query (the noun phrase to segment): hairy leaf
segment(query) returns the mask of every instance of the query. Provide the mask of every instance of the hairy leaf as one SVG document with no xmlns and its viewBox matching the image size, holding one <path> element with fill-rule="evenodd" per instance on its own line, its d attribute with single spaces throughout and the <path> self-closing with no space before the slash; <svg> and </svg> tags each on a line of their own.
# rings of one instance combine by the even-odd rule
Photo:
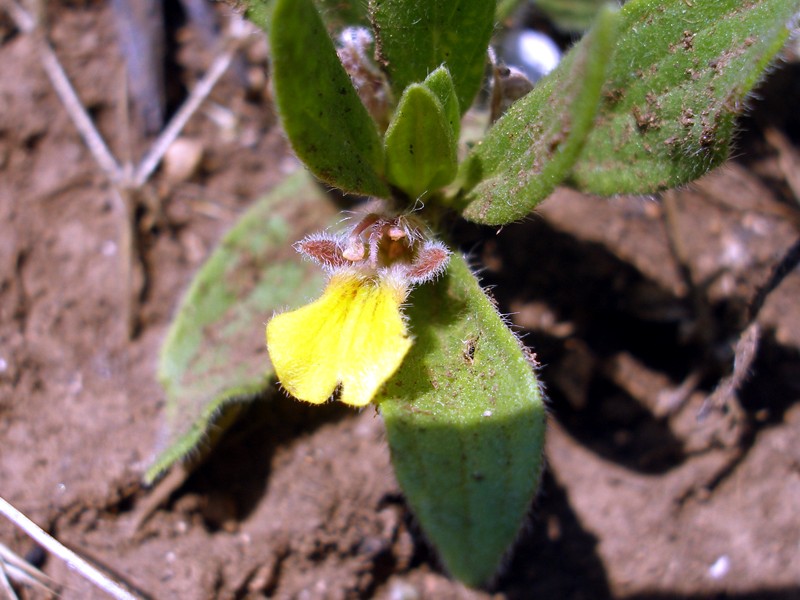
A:
<svg viewBox="0 0 800 600">
<path fill-rule="evenodd" d="M 604 98 L 597 122 L 575 167 L 574 184 L 580 189 L 600 194 L 645 193 L 678 185 L 693 180 L 720 163 L 728 156 L 735 119 L 743 110 L 745 96 L 757 82 L 788 36 L 787 24 L 800 7 L 798 0 L 722 0 L 688 2 L 684 0 L 631 0 L 621 11 L 621 33 L 604 91 Z"/>
<path fill-rule="evenodd" d="M 567 55 L 557 69 L 544 79 L 528 94 L 514 104 L 494 125 L 461 165 L 459 179 L 465 193 L 460 200 L 465 218 L 479 223 L 496 225 L 511 222 L 526 215 L 568 175 L 584 144 L 597 114 L 606 67 L 613 52 L 617 29 L 618 13 L 609 8 L 600 14 L 596 25 L 583 41 Z"/>
<path fill-rule="evenodd" d="M 424 81 L 423 85 L 432 91 L 441 104 L 454 140 L 457 144 L 460 134 L 460 120 L 461 116 L 456 92 L 452 78 L 446 66 L 442 65 L 431 73 Z"/>
<path fill-rule="evenodd" d="M 366 5 L 366 0 L 314 0 L 328 29 L 334 31 L 350 25 L 369 26 L 369 20 Z M 257 25 L 269 33 L 272 9 L 276 0 L 224 0 L 229 4 L 238 9 L 244 9 L 245 16 Z"/>
<path fill-rule="evenodd" d="M 422 82 L 431 72 L 442 64 L 446 64 L 454 82 L 462 115 L 469 108 L 482 83 L 486 54 L 494 23 L 495 3 L 487 0 L 372 0 L 370 6 L 379 53 L 397 98 L 410 83 Z"/>
<path fill-rule="evenodd" d="M 410 198 L 416 199 L 449 183 L 455 175 L 457 168 L 457 143 L 450 123 L 443 107 L 433 92 L 423 84 L 411 84 L 404 92 L 392 121 L 388 127 L 385 140 L 387 164 L 386 169 L 387 177 L 391 183 L 405 191 Z"/>
<path fill-rule="evenodd" d="M 527 3 L 527 0 L 497 0 L 495 15 L 496 21 L 502 22 L 511 17 L 515 11 L 516 11 L 520 8 L 522 4 Z"/>
<path fill-rule="evenodd" d="M 386 197 L 390 193 L 382 177 L 384 162 L 383 145 L 374 122 L 367 112 L 341 63 L 331 40 L 312 0 L 275 0 L 270 38 L 272 55 L 272 74 L 278 108 L 287 134 L 297 155 L 318 178 L 347 192 Z"/>
<path fill-rule="evenodd" d="M 356 25 L 365 27 L 369 27 L 369 19 L 366 0 L 315 0 L 323 19 L 329 28 L 334 30 Z"/>
<path fill-rule="evenodd" d="M 567 31 L 582 31 L 588 29 L 603 6 L 608 4 L 608 0 L 536 0 L 536 7 L 549 17 L 559 29 Z"/>
<path fill-rule="evenodd" d="M 150 482 L 175 462 L 192 453 L 204 438 L 211 423 L 225 405 L 250 400 L 267 388 L 273 373 L 265 347 L 263 325 L 275 310 L 297 306 L 322 291 L 324 277 L 318 268 L 303 260 L 291 247 L 291 243 L 330 224 L 337 212 L 333 204 L 309 175 L 302 171 L 289 179 L 250 209 L 226 236 L 193 280 L 168 333 L 159 359 L 158 374 L 166 393 L 166 422 L 161 453 L 146 475 Z"/>
<path fill-rule="evenodd" d="M 452 256 L 446 275 L 434 283 L 418 287 L 410 297 L 408 315 L 415 342 L 398 372 L 388 383 L 378 405 L 384 419 L 397 478 L 424 532 L 438 551 L 448 571 L 470 586 L 486 582 L 493 574 L 517 535 L 539 484 L 544 440 L 545 410 L 533 366 L 460 256 Z"/>
<path fill-rule="evenodd" d="M 226 0 L 227 3 L 232 5 L 239 10 L 243 8 L 246 17 L 258 26 L 269 33 L 270 17 L 273 8 L 274 0 Z"/>
</svg>

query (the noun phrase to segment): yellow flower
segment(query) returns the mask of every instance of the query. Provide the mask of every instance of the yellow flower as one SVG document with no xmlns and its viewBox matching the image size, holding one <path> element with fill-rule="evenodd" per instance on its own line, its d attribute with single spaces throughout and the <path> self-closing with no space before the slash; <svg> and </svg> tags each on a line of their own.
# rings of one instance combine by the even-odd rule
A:
<svg viewBox="0 0 800 600">
<path fill-rule="evenodd" d="M 412 344 L 400 308 L 406 296 L 407 288 L 401 280 L 388 274 L 368 276 L 354 269 L 342 269 L 333 274 L 323 294 L 317 301 L 293 311 L 277 315 L 267 325 L 266 336 L 271 360 L 282 386 L 293 396 L 301 400 L 317 404 L 326 402 L 338 388 L 341 402 L 360 407 L 369 403 L 380 387 L 398 368 Z"/>
<path fill-rule="evenodd" d="M 382 385 L 397 371 L 412 343 L 401 309 L 410 288 L 432 280 L 446 269 L 450 253 L 442 243 L 428 238 L 421 223 L 411 216 L 390 216 L 368 213 L 345 234 L 336 235 L 321 233 L 311 235 L 295 244 L 295 249 L 318 264 L 331 275 L 327 288 L 317 301 L 296 310 L 274 316 L 266 328 L 267 345 L 275 372 L 285 390 L 298 399 L 317 404 L 323 403 L 335 394 L 342 402 L 359 407 L 369 403 Z"/>
</svg>

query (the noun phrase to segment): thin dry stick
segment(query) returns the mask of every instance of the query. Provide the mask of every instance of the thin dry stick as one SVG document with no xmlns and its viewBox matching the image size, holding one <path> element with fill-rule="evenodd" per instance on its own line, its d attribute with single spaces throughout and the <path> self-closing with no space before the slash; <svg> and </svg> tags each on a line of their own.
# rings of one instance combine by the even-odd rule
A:
<svg viewBox="0 0 800 600">
<path fill-rule="evenodd" d="M 159 164 L 170 145 L 180 134 L 186 124 L 210 93 L 223 74 L 227 71 L 248 31 L 246 24 L 240 16 L 232 14 L 224 51 L 216 57 L 206 74 L 191 91 L 189 96 L 153 144 L 134 172 L 133 178 L 129 176 L 114 157 L 83 106 L 54 52 L 38 29 L 38 21 L 13 0 L 1 0 L 20 31 L 39 37 L 42 64 L 56 92 L 94 158 L 111 182 L 124 187 L 138 188 L 145 184 Z"/>
<path fill-rule="evenodd" d="M 215 58 L 208 71 L 192 90 L 190 94 L 162 132 L 155 141 L 148 152 L 137 167 L 133 180 L 134 187 L 139 187 L 147 181 L 162 159 L 167 150 L 183 129 L 186 124 L 210 93 L 223 74 L 227 71 L 237 52 L 247 30 L 243 21 L 238 15 L 232 15 L 224 51 Z"/>
<path fill-rule="evenodd" d="M 38 23 L 35 18 L 26 11 L 13 0 L 4 0 L 3 4 L 19 29 L 23 32 L 38 38 L 38 44 L 41 57 L 41 63 L 55 90 L 89 150 L 97 163 L 111 181 L 117 183 L 122 180 L 123 172 L 120 166 L 112 154 L 83 106 L 58 59 L 44 36 L 38 29 Z"/>
<path fill-rule="evenodd" d="M 57 590 L 55 585 L 49 577 L 15 554 L 0 543 L 0 588 L 2 588 L 3 580 L 3 575 L 7 576 L 6 581 L 12 580 L 19 584 L 34 588 L 54 596 L 57 595 Z"/>
<path fill-rule="evenodd" d="M 38 20 L 13 0 L 0 0 L 0 5 L 5 8 L 21 31 L 37 38 L 43 67 L 63 105 L 98 165 L 112 184 L 114 201 L 126 222 L 120 243 L 124 280 L 128 282 L 128 336 L 134 335 L 137 321 L 137 301 L 133 287 L 135 223 L 135 192 L 145 184 L 160 163 L 168 149 L 229 67 L 247 34 L 251 31 L 243 19 L 235 13 L 231 15 L 222 53 L 215 58 L 207 72 L 190 93 L 188 97 L 135 169 L 128 161 L 122 166 L 111 152 L 83 106 L 58 59 L 40 29 Z"/>
<path fill-rule="evenodd" d="M 6 569 L 4 563 L 0 561 L 0 597 L 1 597 L 7 600 L 19 600 L 6 574 Z"/>
<path fill-rule="evenodd" d="M 0 496 L 0 513 L 19 527 L 42 547 L 65 562 L 69 568 L 74 570 L 110 595 L 118 600 L 137 600 L 137 598 L 84 559 L 76 554 L 47 533 L 4 499 Z"/>
</svg>

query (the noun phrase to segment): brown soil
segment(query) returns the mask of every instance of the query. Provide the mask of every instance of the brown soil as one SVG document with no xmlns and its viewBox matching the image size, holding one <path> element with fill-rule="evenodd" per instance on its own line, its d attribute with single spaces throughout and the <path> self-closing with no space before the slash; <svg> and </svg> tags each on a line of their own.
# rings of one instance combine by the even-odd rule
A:
<svg viewBox="0 0 800 600">
<path fill-rule="evenodd" d="M 236 136 L 201 109 L 186 131 L 205 151 L 198 173 L 173 183 L 160 172 L 146 188 L 136 222 L 141 261 L 134 336 L 129 338 L 125 244 L 126 216 L 63 109 L 41 67 L 33 39 L 0 20 L 0 494 L 69 546 L 107 567 L 122 580 L 151 598 L 682 598 L 800 598 L 800 273 L 795 267 L 769 296 L 757 319 L 761 333 L 746 382 L 701 419 L 703 402 L 730 370 L 752 297 L 797 238 L 800 209 L 790 183 L 798 172 L 797 62 L 787 62 L 759 93 L 738 145 L 738 159 L 692 186 L 660 196 L 599 199 L 560 189 L 531 219 L 497 232 L 464 225 L 454 234 L 485 268 L 482 277 L 540 359 L 551 405 L 546 476 L 527 525 L 503 572 L 489 591 L 468 590 L 447 578 L 417 529 L 392 474 L 381 422 L 372 409 L 357 413 L 336 405 L 314 410 L 288 400 L 253 405 L 206 462 L 138 530 L 135 523 L 154 492 L 140 483 L 161 434 L 163 395 L 153 375 L 158 348 L 183 289 L 223 232 L 250 203 L 294 167 L 262 84 L 251 77 L 263 54 L 257 40 L 212 95 L 212 101 L 235 125 Z M 48 6 L 50 39 L 89 111 L 118 156 L 126 154 L 120 101 L 123 72 L 107 3 L 62 1 Z M 0 519 L 0 542 L 40 565 L 63 588 L 63 598 L 106 597 L 56 559 L 47 557 L 13 525 Z M 191 51 L 191 31 L 176 55 L 179 75 L 190 83 L 208 59 Z"/>
</svg>

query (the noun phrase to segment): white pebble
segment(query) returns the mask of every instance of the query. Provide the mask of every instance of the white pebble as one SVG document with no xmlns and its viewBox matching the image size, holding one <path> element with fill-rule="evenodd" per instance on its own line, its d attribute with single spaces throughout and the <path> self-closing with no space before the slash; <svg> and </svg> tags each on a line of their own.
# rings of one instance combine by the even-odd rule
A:
<svg viewBox="0 0 800 600">
<path fill-rule="evenodd" d="M 719 557 L 709 569 L 709 574 L 711 578 L 716 579 L 721 579 L 729 572 L 730 568 L 730 559 L 727 555 L 723 555 Z"/>
<path fill-rule="evenodd" d="M 507 64 L 518 68 L 526 74 L 531 83 L 536 81 L 554 69 L 561 60 L 561 52 L 557 45 L 547 35 L 531 30 L 522 30 L 509 33 L 504 41 L 502 55 L 503 61 Z"/>
<path fill-rule="evenodd" d="M 102 243 L 101 248 L 101 254 L 106 257 L 110 257 L 116 255 L 117 251 L 117 244 L 111 240 L 107 240 Z"/>
<path fill-rule="evenodd" d="M 201 141 L 194 139 L 183 137 L 177 139 L 171 144 L 166 153 L 163 160 L 163 170 L 166 178 L 173 182 L 182 182 L 188 180 L 196 173 L 202 160 L 204 149 Z"/>
</svg>

